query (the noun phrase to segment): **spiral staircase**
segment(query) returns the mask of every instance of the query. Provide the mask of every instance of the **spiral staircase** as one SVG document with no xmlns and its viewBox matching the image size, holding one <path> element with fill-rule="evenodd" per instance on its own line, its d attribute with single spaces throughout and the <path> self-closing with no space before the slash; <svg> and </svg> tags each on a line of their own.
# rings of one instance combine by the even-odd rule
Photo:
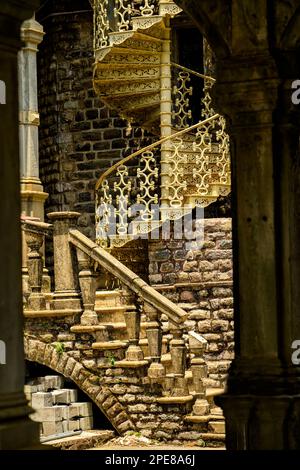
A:
<svg viewBox="0 0 300 470">
<path fill-rule="evenodd" d="M 140 385 L 147 394 L 155 392 L 155 400 L 168 414 L 170 406 L 186 407 L 182 421 L 188 432 L 195 427 L 203 430 L 203 439 L 224 442 L 224 423 L 221 410 L 215 406 L 213 396 L 221 390 L 209 390 L 206 385 L 207 367 L 203 357 L 207 342 L 200 335 L 186 331 L 185 322 L 188 313 L 151 287 L 125 264 L 116 259 L 112 250 L 142 236 L 151 234 L 167 221 L 179 219 L 197 207 L 202 208 L 230 190 L 228 137 L 225 131 L 225 120 L 211 108 L 210 90 L 214 79 L 171 62 L 170 18 L 181 11 L 176 5 L 166 0 L 93 0 L 95 33 L 94 38 L 95 57 L 94 74 L 94 86 L 97 93 L 105 103 L 131 122 L 151 131 L 158 140 L 122 159 L 101 175 L 96 187 L 96 244 L 75 229 L 78 213 L 62 212 L 47 214 L 53 225 L 23 220 L 23 228 L 27 245 L 28 293 L 24 292 L 25 338 L 28 344 L 27 353 L 29 360 L 39 359 L 52 367 L 55 357 L 58 362 L 57 371 L 63 373 L 62 364 L 74 363 L 73 354 L 82 361 L 82 386 L 87 383 L 87 394 L 97 393 L 105 372 L 115 366 L 114 374 L 123 373 L 112 380 L 124 388 L 123 375 L 132 369 L 140 379 Z M 53 238 L 55 292 L 43 292 L 44 263 L 42 253 L 46 235 Z M 204 96 L 202 100 L 202 121 L 193 124 L 189 103 L 193 89 L 189 86 L 191 73 L 204 81 Z M 110 408 L 125 419 L 115 398 L 104 400 L 110 417 Z M 45 320 L 51 323 L 52 343 L 48 345 L 44 334 Z M 126 429 L 116 420 L 115 428 L 121 433 Z M 45 357 L 36 350 L 38 344 L 45 353 Z M 93 384 L 89 384 L 88 374 L 92 374 Z M 70 337 L 74 342 L 75 352 L 70 345 Z M 75 366 L 73 377 L 78 379 Z"/>
<path fill-rule="evenodd" d="M 165 221 L 180 219 L 195 207 L 203 208 L 221 196 L 227 195 L 230 191 L 229 146 L 224 119 L 213 111 L 211 105 L 210 90 L 214 82 L 213 78 L 196 72 L 181 65 L 172 63 L 170 19 L 182 11 L 171 0 L 94 0 L 94 88 L 98 96 L 111 108 L 128 121 L 149 131 L 159 139 L 154 143 L 121 160 L 101 176 L 96 187 L 96 214 L 97 242 L 105 248 L 121 247 L 131 240 L 152 232 L 162 226 Z M 194 124 L 189 104 L 194 89 L 189 85 L 191 74 L 204 82 L 204 96 L 202 100 L 202 121 Z"/>
</svg>

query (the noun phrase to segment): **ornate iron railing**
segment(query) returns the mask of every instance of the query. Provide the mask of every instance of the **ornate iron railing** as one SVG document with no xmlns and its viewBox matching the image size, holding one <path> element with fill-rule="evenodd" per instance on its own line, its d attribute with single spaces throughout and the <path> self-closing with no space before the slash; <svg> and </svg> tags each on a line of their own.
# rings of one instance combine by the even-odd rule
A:
<svg viewBox="0 0 300 470">
<path fill-rule="evenodd" d="M 203 89 L 203 97 L 201 101 L 202 102 L 201 115 L 204 119 L 213 116 L 215 113 L 211 105 L 211 99 L 210 92 L 215 80 L 215 79 L 206 75 L 202 74 L 176 63 L 171 63 L 172 69 L 172 79 L 173 83 L 172 94 L 172 126 L 176 129 L 180 129 L 187 128 L 197 122 L 197 121 L 193 115 L 190 106 L 190 104 L 193 98 L 194 88 L 191 84 L 191 76 L 192 76 L 201 80 L 201 86 Z"/>
<path fill-rule="evenodd" d="M 211 105 L 210 91 L 215 79 L 199 73 L 177 64 L 169 64 L 180 73 L 173 74 L 173 133 L 119 161 L 100 177 L 96 186 L 96 237 L 99 244 L 104 247 L 121 246 L 134 237 L 143 236 L 156 229 L 167 219 L 180 218 L 194 207 L 205 207 L 221 196 L 227 195 L 230 190 L 230 171 L 229 138 L 225 130 L 225 119 L 214 111 Z M 191 73 L 204 81 L 201 115 L 205 119 L 191 126 L 192 114 L 188 103 L 193 91 L 189 85 Z"/>
<path fill-rule="evenodd" d="M 220 115 L 216 114 L 193 126 L 189 127 L 144 148 L 123 159 L 104 173 L 97 182 L 96 191 L 96 238 L 99 245 L 103 247 L 121 246 L 133 238 L 142 236 L 158 228 L 167 218 L 174 219 L 181 217 L 193 207 L 205 207 L 222 195 L 228 194 L 230 190 L 229 145 L 228 136 L 225 132 L 225 120 Z M 169 178 L 167 207 L 160 206 L 160 190 L 159 179 L 163 176 L 160 166 L 160 147 L 165 142 L 169 142 L 168 174 Z"/>
<path fill-rule="evenodd" d="M 151 17 L 159 14 L 159 0 L 92 0 L 92 4 L 94 11 L 94 49 L 96 50 L 105 47 L 109 45 L 109 32 L 122 32 L 132 30 L 134 26 L 133 24 L 134 18 L 142 17 L 143 18 Z M 167 4 L 170 2 L 161 2 Z"/>
</svg>

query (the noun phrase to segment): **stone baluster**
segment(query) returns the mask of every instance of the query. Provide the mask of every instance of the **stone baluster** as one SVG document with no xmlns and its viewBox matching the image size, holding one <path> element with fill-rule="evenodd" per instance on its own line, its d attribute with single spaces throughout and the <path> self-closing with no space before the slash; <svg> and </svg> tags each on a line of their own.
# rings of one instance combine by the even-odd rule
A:
<svg viewBox="0 0 300 470">
<path fill-rule="evenodd" d="M 44 243 L 45 235 L 50 225 L 40 222 L 31 222 L 31 224 L 23 224 L 23 231 L 24 229 L 26 243 L 29 251 L 27 258 L 28 277 L 29 285 L 28 309 L 35 310 L 46 310 L 46 302 L 44 294 L 42 293 L 43 273 L 43 269 L 44 263 L 41 251 Z"/>
<path fill-rule="evenodd" d="M 164 367 L 161 363 L 162 343 L 162 332 L 160 323 L 159 314 L 158 310 L 147 302 L 144 302 L 144 311 L 147 317 L 147 324 L 146 331 L 148 342 L 148 347 L 151 364 L 148 370 L 148 378 L 155 380 L 160 380 L 165 377 L 165 371 Z"/>
<path fill-rule="evenodd" d="M 81 316 L 81 325 L 94 325 L 98 324 L 98 317 L 95 311 L 96 283 L 96 274 L 93 268 L 93 262 L 89 256 L 77 247 L 77 256 L 79 271 L 79 282 L 81 291 L 83 306 L 84 310 Z"/>
<path fill-rule="evenodd" d="M 172 392 L 172 396 L 185 396 L 189 395 L 187 385 L 186 379 L 185 378 L 186 360 L 187 351 L 184 339 L 183 338 L 183 327 L 175 324 L 170 321 L 170 329 L 173 337 L 170 343 L 170 349 L 172 364 L 172 375 L 174 378 L 174 388 Z"/>
<path fill-rule="evenodd" d="M 132 307 L 132 309 L 125 311 L 124 314 L 127 330 L 129 342 L 128 348 L 126 352 L 126 361 L 142 361 L 144 358 L 142 350 L 139 344 L 140 335 L 141 319 L 141 311 L 140 306 L 137 301 L 136 308 Z"/>
<path fill-rule="evenodd" d="M 193 380 L 194 390 L 194 397 L 196 400 L 193 406 L 193 413 L 196 415 L 204 415 L 209 413 L 209 406 L 208 402 L 206 398 L 206 392 L 204 384 L 203 379 L 207 377 L 207 372 L 208 368 L 206 363 L 203 358 L 203 354 L 207 347 L 207 341 L 200 335 L 194 332 L 189 332 L 189 342 L 191 358 L 191 367 Z"/>
<path fill-rule="evenodd" d="M 54 230 L 53 235 L 54 261 L 55 292 L 53 298 L 52 307 L 56 310 L 73 310 L 74 312 L 81 312 L 81 302 L 79 290 L 77 263 L 75 250 L 70 246 L 69 239 L 69 230 L 74 227 L 77 220 L 80 214 L 76 212 L 54 212 L 48 214 L 48 218 L 52 221 Z"/>
</svg>

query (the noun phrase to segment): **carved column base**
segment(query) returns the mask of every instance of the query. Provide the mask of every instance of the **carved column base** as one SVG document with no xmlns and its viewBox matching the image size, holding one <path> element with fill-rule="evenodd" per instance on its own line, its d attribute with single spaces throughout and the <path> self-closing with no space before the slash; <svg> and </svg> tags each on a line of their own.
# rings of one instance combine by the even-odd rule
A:
<svg viewBox="0 0 300 470">
<path fill-rule="evenodd" d="M 203 378 L 207 378 L 207 366 L 204 360 L 200 358 L 193 358 L 191 361 L 191 369 L 193 378 L 193 382 L 195 391 L 198 396 L 205 396 L 205 388 L 203 382 Z"/>
<path fill-rule="evenodd" d="M 80 321 L 81 325 L 96 325 L 99 323 L 98 316 L 96 312 L 91 310 L 86 310 L 88 311 L 84 311 L 84 312 L 81 316 L 81 317 Z"/>
<path fill-rule="evenodd" d="M 23 215 L 39 218 L 42 222 L 44 219 L 44 206 L 45 202 L 48 197 L 47 193 L 43 192 L 43 187 L 39 179 L 23 178 L 21 181 L 21 210 Z"/>
<path fill-rule="evenodd" d="M 270 396 L 224 394 L 215 398 L 215 402 L 222 407 L 226 421 L 226 448 L 229 450 L 239 450 L 244 449 L 251 450 L 255 449 L 262 450 L 269 450 L 300 449 L 299 424 L 300 426 L 300 395 L 284 395 Z"/>
<path fill-rule="evenodd" d="M 199 416 L 207 415 L 209 412 L 209 404 L 206 398 L 200 397 L 198 398 L 197 398 L 194 405 L 193 406 L 193 414 Z"/>
<path fill-rule="evenodd" d="M 187 384 L 187 380 L 182 376 L 177 376 L 175 375 L 174 385 L 174 389 L 170 392 L 172 392 L 171 395 L 174 396 L 182 397 L 185 396 L 189 396 L 189 392 Z"/>
<path fill-rule="evenodd" d="M 130 344 L 125 354 L 125 356 L 127 361 L 142 361 L 144 358 L 144 356 L 141 348 L 139 347 L 141 346 Z"/>
<path fill-rule="evenodd" d="M 153 381 L 155 380 L 160 381 L 165 378 L 165 370 L 164 366 L 160 363 L 156 362 L 152 362 L 148 370 L 148 377 Z"/>
<path fill-rule="evenodd" d="M 31 420 L 28 416 L 32 411 L 28 406 L 23 392 L 19 393 L 0 395 L 0 449 L 5 450 L 15 450 L 33 446 L 39 444 L 39 424 Z"/>
<path fill-rule="evenodd" d="M 31 293 L 28 300 L 28 308 L 31 310 L 36 310 L 34 311 L 41 310 L 45 310 L 46 308 L 46 300 L 43 294 L 41 293 Z"/>
<path fill-rule="evenodd" d="M 42 292 L 51 292 L 51 277 L 50 277 L 48 269 L 44 267 L 43 269 L 42 286 Z"/>
</svg>

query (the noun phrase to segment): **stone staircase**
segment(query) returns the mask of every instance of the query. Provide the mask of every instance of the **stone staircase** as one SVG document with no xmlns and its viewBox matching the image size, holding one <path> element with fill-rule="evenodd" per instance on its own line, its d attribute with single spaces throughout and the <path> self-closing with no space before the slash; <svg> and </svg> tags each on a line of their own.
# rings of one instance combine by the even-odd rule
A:
<svg viewBox="0 0 300 470">
<path fill-rule="evenodd" d="M 28 290 L 24 313 L 26 320 L 27 355 L 76 380 L 108 417 L 119 433 L 136 430 L 144 435 L 171 441 L 176 433 L 182 441 L 201 439 L 214 443 L 224 443 L 224 421 L 220 409 L 215 406 L 213 398 L 221 390 L 209 390 L 206 385 L 207 367 L 202 357 L 207 343 L 201 336 L 187 330 L 185 323 L 187 312 L 158 292 L 114 256 L 112 251 L 143 235 L 151 234 L 167 221 L 179 219 L 196 207 L 204 207 L 230 190 L 228 138 L 224 119 L 212 111 L 209 94 L 213 79 L 203 75 L 205 86 L 203 122 L 188 125 L 190 90 L 187 85 L 189 70 L 177 65 L 182 72 L 178 86 L 173 86 L 170 41 L 170 17 L 181 11 L 169 0 L 142 0 L 133 4 L 139 7 L 132 12 L 131 2 L 114 1 L 114 21 L 109 13 L 110 0 L 94 0 L 95 36 L 94 88 L 101 99 L 121 116 L 160 136 L 160 140 L 122 159 L 101 176 L 96 185 L 96 244 L 76 230 L 76 220 L 80 214 L 64 212 L 47 214 L 53 225 L 23 220 L 23 227 L 28 248 Z M 50 293 L 42 292 L 43 276 L 43 261 L 41 253 L 45 236 L 53 231 L 55 290 Z M 51 334 L 43 334 L 45 323 Z M 35 344 L 39 352 L 31 351 Z M 55 351 L 58 344 L 60 355 Z"/>
<path fill-rule="evenodd" d="M 28 302 L 24 311 L 26 356 L 31 361 L 37 361 L 70 378 L 98 405 L 120 434 L 135 430 L 144 433 L 145 437 L 162 438 L 171 442 L 178 434 L 183 441 L 188 441 L 189 434 L 212 444 L 224 445 L 224 421 L 220 409 L 215 406 L 212 398 L 221 391 L 206 388 L 207 366 L 202 357 L 206 347 L 206 340 L 198 334 L 185 329 L 186 312 L 155 290 L 109 253 L 87 238 L 74 228 L 74 220 L 80 214 L 68 213 L 52 213 L 55 266 L 60 266 L 55 272 L 55 292 L 46 294 L 42 292 L 43 259 L 41 253 L 46 224 L 30 221 L 23 221 L 25 237 L 30 251 L 28 257 L 28 283 L 30 287 Z M 61 389 L 62 381 L 50 377 L 40 383 L 30 384 L 25 392 L 32 393 L 32 406 L 39 409 L 38 416 L 48 424 L 42 426 L 44 435 L 59 431 L 92 428 L 88 405 L 77 405 L 75 391 Z M 96 290 L 97 277 L 103 278 L 106 272 L 115 278 L 121 287 L 111 290 Z M 171 425 L 175 415 L 179 424 Z M 49 304 L 44 303 L 46 296 Z"/>
</svg>

